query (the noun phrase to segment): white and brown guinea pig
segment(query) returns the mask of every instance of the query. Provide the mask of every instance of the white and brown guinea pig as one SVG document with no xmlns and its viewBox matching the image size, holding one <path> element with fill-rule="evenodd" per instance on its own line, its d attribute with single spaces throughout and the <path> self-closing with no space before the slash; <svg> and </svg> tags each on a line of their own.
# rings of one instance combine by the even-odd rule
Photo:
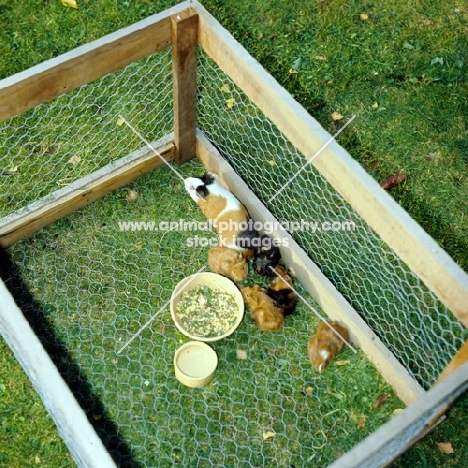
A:
<svg viewBox="0 0 468 468">
<path fill-rule="evenodd" d="M 339 323 L 335 321 L 330 323 L 326 322 L 321 322 L 318 326 L 316 334 L 311 337 L 308 343 L 308 355 L 313 366 L 320 372 L 330 365 L 334 358 L 342 349 L 349 336 L 348 330 L 338 324 Z"/>
<path fill-rule="evenodd" d="M 249 258 L 253 257 L 254 249 L 250 247 L 252 239 L 259 237 L 258 233 L 253 226 L 253 222 L 249 216 L 247 209 L 243 206 L 229 190 L 225 188 L 219 183 L 217 175 L 210 173 L 206 173 L 202 178 L 190 177 L 184 180 L 185 187 L 191 197 L 198 205 L 207 219 L 211 221 L 219 235 L 219 245 L 241 251 L 245 258 Z"/>
</svg>

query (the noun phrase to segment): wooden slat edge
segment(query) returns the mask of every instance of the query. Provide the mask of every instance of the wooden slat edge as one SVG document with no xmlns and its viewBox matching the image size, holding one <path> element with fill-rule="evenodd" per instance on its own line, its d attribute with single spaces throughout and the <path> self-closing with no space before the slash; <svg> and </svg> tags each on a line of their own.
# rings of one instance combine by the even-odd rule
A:
<svg viewBox="0 0 468 468">
<path fill-rule="evenodd" d="M 375 431 L 363 441 L 333 463 L 327 468 L 374 468 L 386 466 L 417 441 L 422 433 L 426 433 L 431 422 L 441 409 L 451 406 L 455 400 L 468 389 L 468 364 L 466 364 L 445 380 L 430 389 L 427 393 L 401 413 Z"/>
<path fill-rule="evenodd" d="M 0 332 L 23 368 L 43 402 L 48 412 L 54 421 L 61 436 L 78 466 L 83 468 L 94 467 L 110 468 L 116 466 L 79 405 L 22 313 L 15 303 L 4 283 L 0 279 Z"/>
<path fill-rule="evenodd" d="M 283 230 L 278 230 L 271 235 L 280 239 L 287 237 L 289 246 L 281 248 L 282 258 L 287 265 L 292 268 L 299 281 L 317 302 L 330 319 L 342 321 L 349 330 L 352 342 L 359 346 L 365 355 L 374 365 L 382 376 L 392 387 L 400 399 L 406 404 L 412 403 L 425 393 L 423 388 L 412 378 L 408 372 L 396 359 L 356 312 L 293 239 Z M 269 222 L 277 221 L 227 162 L 221 157 L 216 149 L 206 138 L 201 131 L 197 131 L 197 156 L 208 171 L 217 173 L 222 181 L 247 208 L 254 221 Z"/>
<path fill-rule="evenodd" d="M 0 220 L 0 246 L 7 247 L 19 239 L 36 231 L 111 192 L 127 184 L 133 180 L 161 166 L 163 162 L 153 151 L 145 147 L 131 153 L 125 157 L 109 164 L 95 172 L 77 180 L 69 185 L 52 193 L 5 217 Z M 151 144 L 167 161 L 171 160 L 174 152 L 173 134 L 171 133 Z"/>
<path fill-rule="evenodd" d="M 187 14 L 171 16 L 172 46 L 173 92 L 174 112 L 174 140 L 176 147 L 174 158 L 175 162 L 180 165 L 195 157 L 196 149 L 196 111 L 197 81 L 196 77 L 197 67 L 198 32 L 198 15 L 192 10 L 187 10 Z"/>
<path fill-rule="evenodd" d="M 184 2 L 159 14 L 153 15 L 128 27 L 119 30 L 64 54 L 0 81 L 0 122 L 19 114 L 37 105 L 50 100 L 126 66 L 138 60 L 157 52 L 171 44 L 170 15 L 180 13 L 190 7 L 190 2 Z"/>
<path fill-rule="evenodd" d="M 312 163 L 330 183 L 370 226 L 423 281 L 466 327 L 468 327 L 468 276 L 453 260 L 379 185 L 336 141 L 332 141 L 326 148 Z M 307 111 L 293 99 L 291 95 L 283 88 L 262 67 L 197 1 L 192 2 L 200 16 L 199 42 L 203 49 L 219 66 L 248 96 L 309 161 L 316 153 L 331 137 Z M 358 117 L 351 125 L 359 125 Z"/>
</svg>

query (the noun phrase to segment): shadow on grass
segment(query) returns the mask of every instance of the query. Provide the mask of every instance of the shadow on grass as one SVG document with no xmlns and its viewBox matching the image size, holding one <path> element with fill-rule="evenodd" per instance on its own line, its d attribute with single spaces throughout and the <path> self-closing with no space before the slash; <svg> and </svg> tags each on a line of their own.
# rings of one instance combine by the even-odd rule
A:
<svg viewBox="0 0 468 468">
<path fill-rule="evenodd" d="M 57 335 L 51 322 L 47 317 L 46 313 L 30 292 L 21 275 L 18 268 L 6 250 L 0 247 L 0 276 L 35 333 L 40 340 L 44 348 L 58 369 L 59 373 L 67 384 L 106 448 L 118 466 L 124 468 L 138 468 L 142 465 L 135 461 L 131 450 L 119 433 L 118 425 L 107 415 L 102 402 L 93 393 L 91 385 L 80 369 L 79 365 L 73 361 L 65 344 Z"/>
</svg>

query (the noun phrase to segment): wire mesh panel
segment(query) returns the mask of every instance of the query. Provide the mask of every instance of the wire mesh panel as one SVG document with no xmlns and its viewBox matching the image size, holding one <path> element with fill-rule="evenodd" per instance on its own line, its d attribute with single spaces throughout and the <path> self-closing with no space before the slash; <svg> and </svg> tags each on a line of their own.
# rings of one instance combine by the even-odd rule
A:
<svg viewBox="0 0 468 468">
<path fill-rule="evenodd" d="M 306 160 L 231 80 L 200 51 L 198 125 L 251 188 L 338 289 L 360 314 L 386 345 L 424 387 L 430 387 L 442 369 L 468 336 L 462 325 L 367 225 L 311 165 L 306 166 Z"/>
<path fill-rule="evenodd" d="M 136 120 L 143 126 L 139 129 L 152 141 L 172 131 L 172 90 L 171 51 L 169 47 L 161 53 L 132 64 L 97 81 L 35 108 L 0 124 L 0 216 L 4 216 L 95 170 L 129 153 L 142 144 L 136 136 L 121 129 L 117 114 L 122 113 L 130 122 Z"/>
<path fill-rule="evenodd" d="M 312 368 L 307 355 L 307 341 L 314 332 L 317 319 L 303 303 L 278 334 L 259 331 L 249 313 L 233 336 L 211 344 L 220 358 L 215 379 L 204 389 L 188 389 L 174 378 L 173 359 L 175 349 L 188 339 L 177 331 L 170 317 L 168 301 L 175 286 L 181 279 L 202 269 L 207 269 L 207 247 L 193 247 L 195 235 L 212 237 L 213 233 L 158 229 L 164 222 L 184 220 L 204 221 L 202 213 L 186 193 L 180 180 L 165 166 L 131 184 L 140 196 L 133 204 L 126 200 L 127 189 L 122 189 L 51 225 L 27 239 L 18 242 L 9 250 L 25 283 L 18 286 L 24 294 L 22 307 L 114 457 L 124 466 L 283 466 L 302 466 L 308 460 L 325 466 L 379 426 L 402 403 L 395 397 L 378 409 L 371 408 L 378 395 L 392 393 L 390 388 L 361 354 L 346 349 L 340 357 L 341 363 L 320 374 Z M 203 174 L 202 165 L 194 160 L 180 169 L 184 176 Z M 252 272 L 245 283 L 258 282 L 262 279 Z M 298 283 L 298 288 L 310 304 L 315 304 Z M 142 222 L 155 222 L 152 228 L 143 228 Z M 34 298 L 34 304 L 28 303 L 28 291 Z"/>
</svg>

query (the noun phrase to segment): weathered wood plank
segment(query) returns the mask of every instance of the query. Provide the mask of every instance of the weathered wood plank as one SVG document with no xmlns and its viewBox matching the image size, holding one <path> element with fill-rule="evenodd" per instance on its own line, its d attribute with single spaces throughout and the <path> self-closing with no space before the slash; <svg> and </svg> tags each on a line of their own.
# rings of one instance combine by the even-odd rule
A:
<svg viewBox="0 0 468 468">
<path fill-rule="evenodd" d="M 352 342 L 359 346 L 366 356 L 375 366 L 383 377 L 392 387 L 399 398 L 407 404 L 414 402 L 425 393 L 423 388 L 411 377 L 406 369 L 402 366 L 357 313 L 336 289 L 285 230 L 277 229 L 271 236 L 280 239 L 282 246 L 286 237 L 288 246 L 281 247 L 281 254 L 284 261 L 294 272 L 297 278 L 305 288 L 317 302 L 330 319 L 342 322 L 349 329 Z M 220 179 L 247 208 L 254 221 L 267 222 L 273 222 L 277 221 L 245 183 L 234 171 L 232 167 L 221 157 L 216 149 L 206 138 L 199 130 L 197 136 L 197 155 L 207 170 L 219 174 Z"/>
<path fill-rule="evenodd" d="M 187 12 L 171 16 L 172 47 L 174 114 L 174 140 L 176 148 L 174 159 L 177 164 L 182 164 L 195 157 L 196 135 L 196 105 L 197 83 L 196 79 L 198 35 L 198 16 L 188 9 Z"/>
<path fill-rule="evenodd" d="M 170 16 L 180 14 L 191 6 L 188 1 L 110 34 L 90 43 L 77 48 L 56 58 L 51 59 L 29 69 L 0 81 L 0 122 L 21 113 L 37 105 L 50 100 L 117 70 L 168 47 L 171 42 Z"/>
<path fill-rule="evenodd" d="M 6 247 L 23 237 L 30 234 L 111 192 L 127 184 L 133 180 L 159 167 L 164 163 L 153 151 L 145 147 L 133 152 L 127 156 L 107 165 L 95 172 L 84 177 L 5 217 L 0 220 L 0 245 Z M 170 161 L 174 152 L 173 133 L 151 144 L 162 155 L 166 161 Z"/>
<path fill-rule="evenodd" d="M 15 303 L 4 283 L 0 279 L 0 333 L 25 371 L 57 427 L 60 435 L 66 444 L 77 466 L 84 468 L 94 467 L 111 468 L 116 466 L 79 405 L 47 353 L 20 310 Z"/>
<path fill-rule="evenodd" d="M 416 402 L 370 435 L 363 441 L 333 463 L 328 468 L 378 468 L 386 466 L 390 463 L 419 439 L 421 434 L 427 432 L 432 420 L 445 408 L 449 406 L 463 393 L 468 389 L 468 364 L 464 364 L 446 379 L 432 388 Z"/>
<path fill-rule="evenodd" d="M 454 314 L 468 328 L 468 276 L 451 258 L 379 185 L 334 139 L 312 163 L 318 170 L 370 226 L 421 279 Z M 332 138 L 308 112 L 293 99 L 291 95 L 274 80 L 262 67 L 199 3 L 194 0 L 193 4 L 199 14 L 200 22 L 199 42 L 204 50 L 233 80 L 308 160 L 312 159 L 318 151 Z M 359 125 L 359 119 L 355 119 L 353 125 Z"/>
</svg>

